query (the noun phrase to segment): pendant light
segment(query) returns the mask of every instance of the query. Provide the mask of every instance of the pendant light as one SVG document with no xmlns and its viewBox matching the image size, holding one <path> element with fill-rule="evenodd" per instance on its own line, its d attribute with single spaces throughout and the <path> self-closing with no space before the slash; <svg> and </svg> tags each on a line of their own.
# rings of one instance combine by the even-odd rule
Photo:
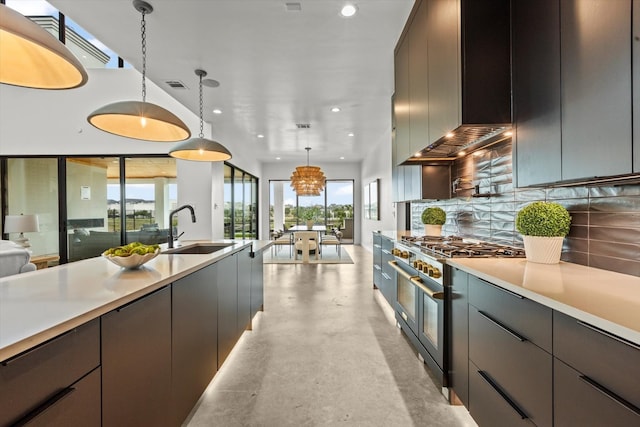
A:
<svg viewBox="0 0 640 427">
<path fill-rule="evenodd" d="M 307 166 L 298 166 L 290 178 L 291 184 L 290 184 L 298 196 L 319 196 L 323 190 L 325 185 L 325 177 L 320 167 L 314 166 L 309 166 L 309 153 L 311 149 L 310 147 L 306 147 L 307 155 Z"/>
<path fill-rule="evenodd" d="M 133 0 L 134 8 L 142 15 L 141 25 L 142 51 L 142 101 L 122 101 L 109 104 L 93 112 L 87 119 L 90 124 L 103 131 L 117 135 L 141 140 L 163 142 L 173 142 L 185 140 L 190 137 L 190 132 L 187 126 L 174 114 L 159 106 L 146 101 L 146 25 L 145 16 L 153 11 L 153 7 L 148 3 L 142 0 Z"/>
<path fill-rule="evenodd" d="M 88 81 L 88 76 L 84 68 L 77 58 L 69 51 L 67 47 L 48 32 L 31 20 L 5 5 L 0 3 L 0 83 L 30 88 L 43 89 L 72 89 L 83 85 Z"/>
<path fill-rule="evenodd" d="M 203 129 L 203 85 L 202 80 L 207 74 L 206 70 L 196 69 L 195 73 L 199 78 L 199 104 L 200 132 L 198 138 L 192 138 L 186 141 L 178 143 L 168 154 L 175 158 L 194 161 L 207 161 L 211 162 L 218 161 L 223 161 L 231 159 L 231 153 L 221 144 L 215 141 L 204 138 Z"/>
</svg>

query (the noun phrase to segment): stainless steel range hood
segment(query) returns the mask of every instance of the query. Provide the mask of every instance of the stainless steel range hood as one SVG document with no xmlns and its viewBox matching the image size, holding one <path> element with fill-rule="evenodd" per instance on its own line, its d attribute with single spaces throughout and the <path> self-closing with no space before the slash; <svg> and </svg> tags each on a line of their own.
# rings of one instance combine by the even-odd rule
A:
<svg viewBox="0 0 640 427">
<path fill-rule="evenodd" d="M 511 123 L 481 126 L 475 125 L 463 125 L 439 139 L 414 155 L 409 161 L 437 160 L 438 159 L 451 160 L 502 141 L 511 136 Z"/>
</svg>

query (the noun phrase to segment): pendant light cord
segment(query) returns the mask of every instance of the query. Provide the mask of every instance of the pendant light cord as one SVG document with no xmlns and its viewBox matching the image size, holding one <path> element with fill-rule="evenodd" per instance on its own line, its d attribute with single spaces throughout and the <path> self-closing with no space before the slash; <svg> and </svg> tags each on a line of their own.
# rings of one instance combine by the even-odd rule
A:
<svg viewBox="0 0 640 427">
<path fill-rule="evenodd" d="M 203 89 L 202 80 L 203 76 L 201 73 L 199 76 L 199 101 L 200 123 L 200 132 L 199 136 L 202 140 L 204 138 L 203 129 Z"/>
<path fill-rule="evenodd" d="M 146 103 L 146 23 L 145 18 L 146 10 L 142 9 L 141 31 L 142 49 L 142 101 Z"/>
</svg>

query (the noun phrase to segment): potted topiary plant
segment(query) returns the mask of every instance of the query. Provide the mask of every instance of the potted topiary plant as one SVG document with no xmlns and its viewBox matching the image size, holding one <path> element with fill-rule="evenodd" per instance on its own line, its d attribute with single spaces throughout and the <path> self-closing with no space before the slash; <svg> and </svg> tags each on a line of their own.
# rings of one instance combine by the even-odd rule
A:
<svg viewBox="0 0 640 427">
<path fill-rule="evenodd" d="M 311 231 L 315 222 L 316 215 L 315 208 L 309 207 L 302 213 L 302 218 L 306 220 L 307 229 Z"/>
<path fill-rule="evenodd" d="M 516 217 L 515 227 L 523 236 L 527 261 L 548 264 L 554 264 L 559 262 L 564 238 L 568 233 L 570 228 L 571 217 L 566 209 L 558 203 L 550 202 L 533 202 L 519 211 Z"/>
<path fill-rule="evenodd" d="M 442 232 L 442 226 L 446 220 L 446 214 L 444 210 L 438 207 L 428 207 L 423 210 L 421 217 L 422 223 L 425 224 L 425 234 L 429 236 L 440 236 Z"/>
</svg>

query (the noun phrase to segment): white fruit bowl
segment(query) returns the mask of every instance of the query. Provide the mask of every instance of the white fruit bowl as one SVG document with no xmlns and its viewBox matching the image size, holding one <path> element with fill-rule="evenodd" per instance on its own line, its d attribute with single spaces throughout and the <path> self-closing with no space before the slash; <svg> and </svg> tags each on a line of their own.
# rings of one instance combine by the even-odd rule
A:
<svg viewBox="0 0 640 427">
<path fill-rule="evenodd" d="M 158 248 L 154 253 L 150 253 L 142 255 L 136 254 L 132 254 L 126 257 L 110 255 L 103 253 L 102 256 L 120 267 L 127 269 L 135 269 L 140 267 L 149 261 L 154 258 L 161 252 Z"/>
</svg>

